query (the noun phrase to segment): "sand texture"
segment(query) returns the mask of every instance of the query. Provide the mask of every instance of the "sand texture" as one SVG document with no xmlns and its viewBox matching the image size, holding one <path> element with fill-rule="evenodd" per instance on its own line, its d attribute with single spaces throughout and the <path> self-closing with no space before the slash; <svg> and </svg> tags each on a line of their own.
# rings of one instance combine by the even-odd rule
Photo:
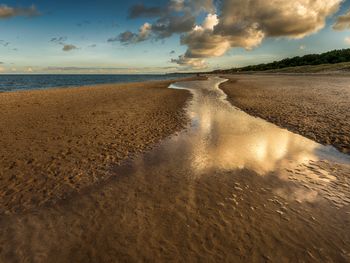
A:
<svg viewBox="0 0 350 263">
<path fill-rule="evenodd" d="M 186 108 L 189 121 L 187 128 L 165 139 L 148 151 L 134 155 L 133 158 L 110 170 L 111 176 L 102 182 L 91 185 L 52 205 L 43 206 L 25 212 L 0 216 L 0 262 L 8 263 L 17 262 L 53 263 L 123 262 L 274 262 L 280 263 L 301 262 L 350 263 L 350 177 L 350 156 L 342 154 L 333 155 L 334 151 L 301 136 L 280 128 L 259 118 L 255 118 L 236 108 L 226 101 L 224 92 L 216 86 L 223 80 L 215 80 L 181 83 L 181 88 L 190 88 L 192 97 Z M 187 93 L 171 93 L 173 98 L 180 95 L 179 104 L 184 104 Z M 165 95 L 161 98 L 164 103 L 171 101 Z M 137 101 L 145 109 L 151 106 Z M 139 119 L 128 117 L 136 123 Z"/>
<path fill-rule="evenodd" d="M 230 80 L 220 86 L 228 96 L 230 102 L 248 113 L 262 118 L 321 143 L 327 145 L 332 145 L 344 153 L 350 153 L 350 77 L 340 76 L 284 75 L 230 75 L 225 77 Z"/>
<path fill-rule="evenodd" d="M 170 81 L 117 85 L 102 85 L 94 88 L 89 87 L 4 93 L 0 93 L 0 199 L 0 214 L 5 213 L 18 212 L 62 199 L 66 198 L 70 193 L 78 191 L 108 177 L 108 170 L 112 164 L 116 164 L 136 152 L 140 152 L 164 138 L 183 128 L 186 123 L 186 119 L 183 109 L 190 95 L 187 91 L 167 89 Z"/>
</svg>

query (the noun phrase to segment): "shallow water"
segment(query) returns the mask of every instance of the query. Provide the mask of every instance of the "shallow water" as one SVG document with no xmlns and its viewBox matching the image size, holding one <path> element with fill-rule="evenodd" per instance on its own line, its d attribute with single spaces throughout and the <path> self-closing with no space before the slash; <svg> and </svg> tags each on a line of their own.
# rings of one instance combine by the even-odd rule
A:
<svg viewBox="0 0 350 263">
<path fill-rule="evenodd" d="M 66 87 L 77 87 L 102 84 L 128 83 L 133 82 L 139 82 L 161 80 L 166 80 L 190 77 L 192 74 L 148 74 L 144 75 L 140 74 L 126 74 L 122 75 L 110 74 L 73 74 L 27 74 L 23 75 L 19 74 L 0 74 L 0 92 L 4 92 L 24 90 L 43 89 Z"/>
<path fill-rule="evenodd" d="M 176 83 L 171 87 L 190 90 L 193 97 L 187 109 L 190 124 L 188 129 L 166 140 L 146 154 L 137 156 L 123 165 L 112 169 L 113 177 L 106 182 L 53 205 L 21 215 L 10 215 L 2 218 L 0 227 L 0 259 L 4 262 L 26 261 L 41 262 L 109 262 L 176 261 L 185 262 L 198 261 L 259 262 L 263 261 L 282 262 L 302 261 L 307 262 L 350 262 L 350 199 L 350 158 L 331 147 L 326 147 L 257 118 L 252 117 L 229 104 L 224 93 L 217 87 L 224 79 L 214 78 L 206 81 Z"/>
</svg>

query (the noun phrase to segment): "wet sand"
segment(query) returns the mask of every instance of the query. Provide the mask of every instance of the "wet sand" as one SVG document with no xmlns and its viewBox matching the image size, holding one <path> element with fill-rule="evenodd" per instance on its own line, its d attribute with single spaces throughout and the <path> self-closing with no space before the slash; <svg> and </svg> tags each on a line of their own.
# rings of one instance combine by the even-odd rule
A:
<svg viewBox="0 0 350 263">
<path fill-rule="evenodd" d="M 279 75 L 275 74 L 267 75 L 252 75 L 228 75 L 229 81 L 223 84 L 221 88 L 227 95 L 232 104 L 253 115 L 264 119 L 326 145 L 332 145 L 344 153 L 350 153 L 350 113 L 349 109 L 350 101 L 350 77 L 346 76 L 329 75 L 325 76 L 319 75 Z"/>
<path fill-rule="evenodd" d="M 189 82 L 176 84 L 178 88 L 187 88 L 193 95 L 186 112 L 191 124 L 188 128 L 164 140 L 145 154 L 138 154 L 133 158 L 110 170 L 111 176 L 107 180 L 90 186 L 74 194 L 68 199 L 24 213 L 0 216 L 0 262 L 231 262 L 350 262 L 350 218 L 349 179 L 350 156 L 339 153 L 333 147 L 326 147 L 260 119 L 252 117 L 231 105 L 217 85 L 223 80 L 214 79 L 204 82 Z"/>
<path fill-rule="evenodd" d="M 134 153 L 143 151 L 168 136 L 182 129 L 187 121 L 183 108 L 190 97 L 189 92 L 167 89 L 171 81 L 110 85 L 103 85 L 92 87 L 71 88 L 4 93 L 0 93 L 0 214 L 6 213 L 21 212 L 41 206 L 49 202 L 54 203 L 58 200 L 67 198 L 71 194 L 106 179 L 111 165 L 115 165 Z"/>
</svg>

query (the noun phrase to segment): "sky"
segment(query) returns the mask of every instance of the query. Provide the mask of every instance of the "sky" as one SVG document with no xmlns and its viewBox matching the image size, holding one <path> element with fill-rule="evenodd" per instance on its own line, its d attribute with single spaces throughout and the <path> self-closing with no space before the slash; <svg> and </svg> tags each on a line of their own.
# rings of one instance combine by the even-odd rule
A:
<svg viewBox="0 0 350 263">
<path fill-rule="evenodd" d="M 0 74 L 85 74 L 129 74 L 204 71 L 222 68 L 229 68 L 274 61 L 282 58 L 313 53 L 320 53 L 335 49 L 350 48 L 350 1 L 334 0 L 249 0 L 131 0 L 127 1 L 109 0 L 90 1 L 68 0 L 53 1 L 45 0 L 0 0 Z"/>
</svg>

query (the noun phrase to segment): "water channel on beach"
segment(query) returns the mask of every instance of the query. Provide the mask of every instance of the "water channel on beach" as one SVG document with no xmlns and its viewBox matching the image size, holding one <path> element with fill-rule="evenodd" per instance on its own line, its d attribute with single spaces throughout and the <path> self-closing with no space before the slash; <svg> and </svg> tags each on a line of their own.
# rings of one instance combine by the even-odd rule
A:
<svg viewBox="0 0 350 263">
<path fill-rule="evenodd" d="M 0 220 L 0 262 L 7 262 L 210 262 L 214 261 L 223 262 L 350 262 L 350 157 L 340 153 L 332 147 L 327 147 L 247 114 L 231 105 L 226 99 L 226 95 L 218 87 L 225 79 L 212 78 L 208 80 L 176 83 L 171 88 L 188 89 L 193 96 L 187 108 L 190 124 L 187 129 L 165 140 L 149 152 L 137 156 L 111 171 L 114 175 L 107 181 L 54 206 L 19 215 L 8 215 Z"/>
</svg>

